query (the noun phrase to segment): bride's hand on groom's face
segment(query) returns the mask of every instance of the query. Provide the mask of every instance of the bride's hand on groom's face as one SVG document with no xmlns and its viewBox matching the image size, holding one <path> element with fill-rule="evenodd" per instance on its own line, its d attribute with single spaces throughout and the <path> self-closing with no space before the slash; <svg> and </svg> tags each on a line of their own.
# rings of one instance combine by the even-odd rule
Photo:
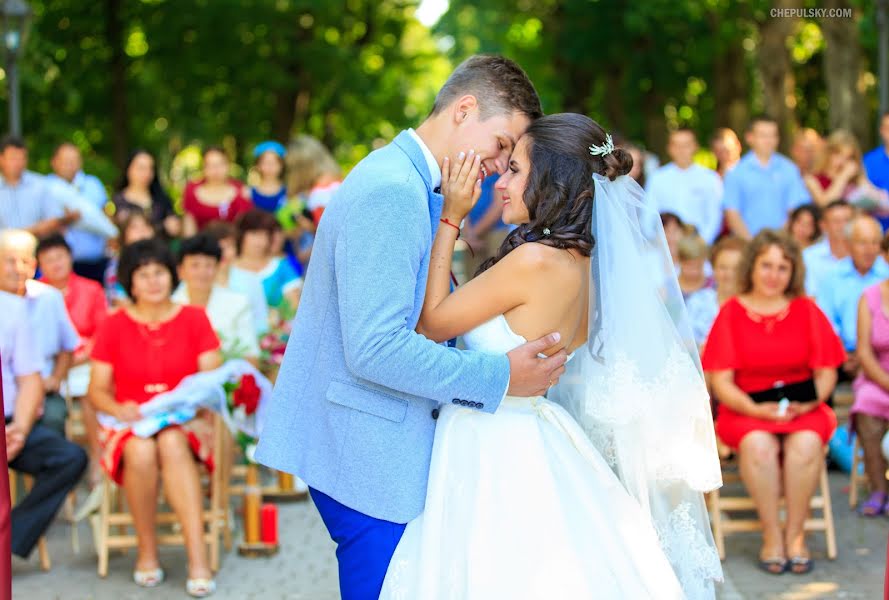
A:
<svg viewBox="0 0 889 600">
<path fill-rule="evenodd" d="M 462 152 L 453 160 L 445 156 L 442 165 L 442 176 L 441 191 L 444 197 L 443 217 L 455 220 L 459 223 L 470 211 L 478 200 L 481 194 L 481 157 L 471 150 L 467 153 Z"/>
<path fill-rule="evenodd" d="M 527 343 L 515 349 L 507 354 L 510 362 L 510 378 L 508 395 L 523 397 L 539 396 L 545 394 L 550 387 L 556 384 L 565 370 L 565 364 L 567 360 L 567 354 L 563 348 L 548 358 L 539 358 L 540 354 L 558 344 L 560 338 L 559 334 L 555 333 Z"/>
</svg>

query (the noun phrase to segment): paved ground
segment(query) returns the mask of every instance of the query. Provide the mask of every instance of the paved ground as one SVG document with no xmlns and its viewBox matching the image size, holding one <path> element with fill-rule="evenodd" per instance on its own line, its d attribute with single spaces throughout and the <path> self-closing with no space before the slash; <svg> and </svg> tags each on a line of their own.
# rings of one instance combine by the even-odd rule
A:
<svg viewBox="0 0 889 600">
<path fill-rule="evenodd" d="M 728 559 L 724 565 L 727 579 L 718 596 L 724 600 L 786 600 L 837 599 L 874 600 L 882 597 L 882 581 L 889 520 L 862 520 L 848 510 L 844 491 L 848 477 L 839 473 L 831 473 L 831 485 L 838 531 L 840 553 L 837 561 L 826 561 L 823 537 L 812 537 L 811 547 L 817 562 L 815 571 L 807 576 L 784 575 L 775 577 L 757 571 L 753 564 L 759 541 L 755 534 L 737 534 L 727 539 Z M 215 597 L 230 599 L 334 600 L 338 598 L 336 569 L 332 546 L 312 504 L 280 504 L 280 522 L 283 544 L 279 555 L 266 559 L 245 559 L 232 552 L 224 557 L 218 579 L 219 591 Z M 99 579 L 95 572 L 96 563 L 91 547 L 91 532 L 84 523 L 79 530 L 83 548 L 78 556 L 71 552 L 69 526 L 58 522 L 52 529 L 49 538 L 53 567 L 49 574 L 39 571 L 36 554 L 29 562 L 14 560 L 13 598 L 24 600 L 110 600 L 187 598 L 184 592 L 185 567 L 182 549 L 165 549 L 161 557 L 169 578 L 161 587 L 153 590 L 140 590 L 128 579 L 134 554 L 112 556 L 108 579 Z"/>
</svg>

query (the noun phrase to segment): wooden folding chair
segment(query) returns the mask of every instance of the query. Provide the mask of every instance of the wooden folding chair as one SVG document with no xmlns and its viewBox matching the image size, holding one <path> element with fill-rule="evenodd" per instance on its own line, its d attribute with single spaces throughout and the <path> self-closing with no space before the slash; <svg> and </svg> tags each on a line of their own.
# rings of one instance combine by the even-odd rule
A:
<svg viewBox="0 0 889 600">
<path fill-rule="evenodd" d="M 45 536 L 42 536 L 38 542 L 38 553 L 40 566 L 43 571 L 49 571 L 51 568 L 51 561 Z M 8 472 L 11 501 L 13 507 L 18 499 L 18 485 L 17 487 L 19 473 L 9 467 Z M 33 478 L 26 474 L 21 474 L 24 483 L 24 487 L 26 491 L 30 490 L 33 485 Z"/>
<path fill-rule="evenodd" d="M 213 459 L 215 467 L 212 474 L 207 475 L 210 489 L 209 505 L 203 514 L 205 529 L 204 538 L 209 547 L 211 569 L 218 572 L 220 561 L 220 535 L 226 527 L 228 516 L 227 496 L 228 474 L 226 452 L 230 452 L 231 447 L 230 436 L 220 415 L 213 414 Z M 128 532 L 134 521 L 128 511 L 123 510 L 123 493 L 110 478 L 106 478 L 103 497 L 98 520 L 96 545 L 98 554 L 98 575 L 104 578 L 107 574 L 110 549 L 137 548 L 137 536 Z M 184 545 L 184 536 L 176 530 L 158 535 L 158 543 L 162 545 Z M 178 523 L 175 513 L 170 510 L 157 512 L 157 525 L 169 526 Z M 113 534 L 112 529 L 118 530 Z"/>
<path fill-rule="evenodd" d="M 756 507 L 752 498 L 746 495 L 728 496 L 718 489 L 709 493 L 707 500 L 713 534 L 720 559 L 726 560 L 725 537 L 734 533 L 761 531 L 761 524 L 756 514 Z M 809 532 L 824 532 L 826 537 L 827 555 L 830 560 L 836 559 L 837 552 L 836 536 L 826 464 L 826 461 L 822 467 L 818 489 L 810 501 L 810 511 L 820 511 L 820 516 L 811 516 L 805 521 L 804 531 Z M 734 470 L 726 471 L 727 462 L 723 462 L 723 476 L 724 484 L 730 484 L 741 481 L 738 472 Z M 753 513 L 753 516 L 735 516 L 734 513 Z M 781 502 L 783 512 L 784 501 L 782 497 Z"/>
</svg>

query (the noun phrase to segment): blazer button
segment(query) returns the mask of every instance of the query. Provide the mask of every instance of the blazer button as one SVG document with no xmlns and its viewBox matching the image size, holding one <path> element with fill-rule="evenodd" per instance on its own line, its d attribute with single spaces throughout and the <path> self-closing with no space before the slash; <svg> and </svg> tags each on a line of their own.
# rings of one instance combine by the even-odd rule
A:
<svg viewBox="0 0 889 600">
<path fill-rule="evenodd" d="M 452 404 L 460 404 L 460 400 L 458 399 L 452 399 Z"/>
<path fill-rule="evenodd" d="M 431 411 L 431 415 L 432 419 L 437 420 L 439 416 L 440 412 L 439 409 L 436 408 Z"/>
<path fill-rule="evenodd" d="M 484 403 L 477 403 L 477 408 L 482 409 L 480 408 L 484 408 Z"/>
</svg>

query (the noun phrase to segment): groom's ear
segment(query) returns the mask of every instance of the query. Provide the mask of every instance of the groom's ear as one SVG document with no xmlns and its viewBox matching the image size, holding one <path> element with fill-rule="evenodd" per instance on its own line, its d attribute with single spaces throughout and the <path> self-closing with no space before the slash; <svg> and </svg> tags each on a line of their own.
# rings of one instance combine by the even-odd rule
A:
<svg viewBox="0 0 889 600">
<path fill-rule="evenodd" d="M 471 94 L 465 94 L 456 100 L 452 107 L 453 122 L 458 125 L 467 120 L 469 116 L 473 111 L 478 110 L 478 105 L 477 98 Z"/>
</svg>

